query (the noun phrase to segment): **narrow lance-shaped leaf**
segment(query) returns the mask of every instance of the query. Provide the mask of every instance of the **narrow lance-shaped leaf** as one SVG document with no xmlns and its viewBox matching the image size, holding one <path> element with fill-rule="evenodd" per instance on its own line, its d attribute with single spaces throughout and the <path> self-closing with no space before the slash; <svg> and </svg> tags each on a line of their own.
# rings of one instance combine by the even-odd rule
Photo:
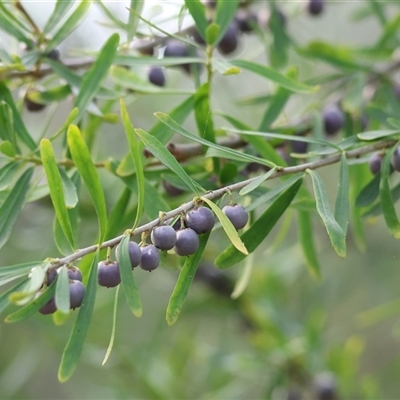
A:
<svg viewBox="0 0 400 400">
<path fill-rule="evenodd" d="M 166 125 L 182 136 L 188 139 L 204 145 L 210 147 L 207 153 L 211 156 L 218 156 L 241 161 L 248 162 L 254 162 L 271 167 L 276 166 L 272 162 L 262 159 L 262 158 L 243 153 L 209 141 L 203 138 L 194 135 L 185 129 L 175 121 L 168 115 L 164 113 L 160 112 L 156 112 L 155 116 Z"/>
<path fill-rule="evenodd" d="M 379 171 L 368 184 L 364 186 L 357 196 L 355 201 L 356 207 L 363 207 L 367 206 L 371 204 L 378 198 L 379 194 L 379 189 L 381 177 L 381 173 Z"/>
<path fill-rule="evenodd" d="M 133 126 L 130 120 L 129 115 L 124 102 L 122 98 L 120 102 L 121 116 L 126 136 L 129 144 L 130 154 L 135 166 L 135 174 L 137 182 L 138 192 L 138 202 L 136 218 L 134 223 L 132 229 L 135 229 L 138 225 L 142 216 L 144 206 L 145 196 L 145 179 L 143 171 L 142 158 L 142 149 L 141 142 L 137 140 Z"/>
<path fill-rule="evenodd" d="M 34 300 L 27 304 L 23 307 L 13 313 L 8 315 L 5 319 L 5 322 L 9 323 L 13 323 L 22 321 L 36 314 L 53 296 L 55 292 L 56 285 L 55 281 L 51 286 L 44 290 L 42 294 Z"/>
<path fill-rule="evenodd" d="M 0 103 L 0 137 L 4 140 L 10 141 L 14 148 L 17 149 L 16 139 L 14 129 L 13 113 L 11 108 L 9 104 L 2 100 Z"/>
<path fill-rule="evenodd" d="M 12 189 L 3 203 L 0 208 L 0 248 L 4 246 L 11 234 L 12 230 L 23 207 L 26 195 L 29 189 L 29 183 L 33 173 L 33 168 L 28 168 L 22 175 Z"/>
<path fill-rule="evenodd" d="M 0 297 L 0 313 L 1 313 L 7 308 L 10 303 L 9 297 L 11 293 L 18 291 L 26 284 L 27 279 L 17 283 L 16 285 L 12 286 L 1 294 Z"/>
<path fill-rule="evenodd" d="M 269 67 L 249 61 L 245 60 L 232 60 L 231 64 L 240 68 L 242 68 L 257 74 L 266 78 L 291 91 L 298 93 L 311 93 L 317 91 L 319 87 L 315 86 L 314 87 L 303 84 L 292 79 Z"/>
<path fill-rule="evenodd" d="M 59 27 L 53 36 L 47 44 L 45 52 L 49 52 L 53 49 L 75 30 L 86 17 L 88 13 L 93 2 L 93 0 L 85 0 L 80 2 L 78 6 L 65 22 Z"/>
<path fill-rule="evenodd" d="M 0 267 L 0 277 L 22 273 L 27 273 L 34 267 L 43 265 L 43 261 L 32 261 L 34 262 L 30 262 L 13 265 Z"/>
<path fill-rule="evenodd" d="M 163 164 L 168 168 L 179 176 L 188 186 L 193 192 L 199 195 L 198 189 L 205 191 L 197 183 L 190 178 L 190 177 L 178 162 L 172 155 L 165 147 L 165 146 L 154 137 L 153 137 L 148 133 L 141 129 L 135 129 L 135 131 L 145 145 L 154 156 Z"/>
<path fill-rule="evenodd" d="M 67 269 L 65 265 L 60 268 L 58 273 L 58 277 L 56 281 L 56 285 L 55 302 L 58 310 L 64 314 L 69 313 L 70 309 L 70 302 L 69 283 L 69 279 Z"/>
<path fill-rule="evenodd" d="M 213 119 L 210 107 L 210 87 L 208 83 L 206 83 L 199 87 L 196 93 L 195 98 L 194 110 L 196 122 L 199 133 L 200 136 L 211 142 L 215 142 L 215 134 L 214 130 Z"/>
<path fill-rule="evenodd" d="M 128 43 L 132 42 L 132 40 L 136 32 L 139 20 L 139 19 L 134 13 L 130 13 L 129 15 L 127 27 L 127 41 Z M 134 10 L 139 14 L 141 13 L 144 3 L 142 0 L 131 0 L 130 3 L 130 9 Z"/>
<path fill-rule="evenodd" d="M 21 165 L 17 162 L 13 161 L 3 166 L 0 170 L 0 191 L 2 191 L 6 189 L 10 186 L 12 181 L 17 173 L 20 166 Z"/>
<path fill-rule="evenodd" d="M 320 265 L 318 260 L 317 253 L 315 248 L 314 237 L 312 227 L 312 223 L 310 213 L 306 211 L 298 211 L 298 232 L 299 240 L 304 256 L 306 263 L 307 268 L 310 274 L 315 278 L 320 279 Z"/>
<path fill-rule="evenodd" d="M 347 231 L 349 218 L 349 174 L 346 156 L 345 153 L 342 153 L 340 164 L 339 181 L 338 186 L 339 184 L 335 205 L 334 217 L 337 222 L 342 229 L 345 235 Z"/>
<path fill-rule="evenodd" d="M 210 233 L 200 235 L 200 242 L 199 247 L 196 253 L 186 258 L 186 260 L 181 270 L 174 289 L 169 301 L 166 314 L 166 319 L 169 326 L 175 324 L 178 319 L 188 292 L 195 275 L 196 271 L 204 250 L 209 238 Z"/>
<path fill-rule="evenodd" d="M 259 218 L 252 224 L 250 228 L 241 235 L 241 239 L 246 247 L 249 253 L 252 253 L 261 243 L 266 237 L 275 225 L 281 216 L 289 206 L 297 193 L 302 184 L 302 179 L 301 177 L 288 188 L 275 199 L 275 200 Z M 215 264 L 218 268 L 228 268 L 244 259 L 245 255 L 237 250 L 232 244 L 231 246 L 224 250 L 216 259 Z"/>
<path fill-rule="evenodd" d="M 78 121 L 82 117 L 87 107 L 99 90 L 105 78 L 107 77 L 108 71 L 112 64 L 118 48 L 119 42 L 119 35 L 115 33 L 116 34 L 111 35 L 100 51 L 93 65 L 84 78 L 78 95 L 73 105 L 79 109 Z"/>
<path fill-rule="evenodd" d="M 246 258 L 239 274 L 239 276 L 235 284 L 235 286 L 232 292 L 231 297 L 232 299 L 236 299 L 240 297 L 242 295 L 246 288 L 250 280 L 250 278 L 254 265 L 254 259 L 255 257 L 254 252 L 247 257 Z"/>
<path fill-rule="evenodd" d="M 108 360 L 109 357 L 111 353 L 112 349 L 114 345 L 116 330 L 117 315 L 118 305 L 118 299 L 120 287 L 120 285 L 118 285 L 117 289 L 116 287 L 114 302 L 113 312 L 112 327 L 110 341 L 104 358 L 102 362 L 102 366 L 104 366 Z"/>
<path fill-rule="evenodd" d="M 37 145 L 29 133 L 21 117 L 21 115 L 14 102 L 13 97 L 4 81 L 0 81 L 0 100 L 4 100 L 11 108 L 13 115 L 13 125 L 17 135 L 27 147 L 31 150 L 36 150 Z"/>
<path fill-rule="evenodd" d="M 74 5 L 74 2 L 70 2 L 63 0 L 57 0 L 56 4 L 52 13 L 47 21 L 45 26 L 43 29 L 43 33 L 46 34 L 50 32 L 64 17 L 72 6 Z"/>
<path fill-rule="evenodd" d="M 323 221 L 331 241 L 331 243 L 337 254 L 342 257 L 345 257 L 346 253 L 346 235 L 335 219 L 333 214 L 330 208 L 328 196 L 325 185 L 322 179 L 315 171 L 307 169 L 307 173 L 311 176 L 315 195 L 317 210 Z"/>
<path fill-rule="evenodd" d="M 106 232 L 107 216 L 104 194 L 98 175 L 87 146 L 82 136 L 78 127 L 71 124 L 67 132 L 67 138 L 73 161 L 74 161 L 77 168 L 84 181 L 93 201 L 99 222 L 100 230 L 100 241 L 102 241 Z"/>
<path fill-rule="evenodd" d="M 75 248 L 74 237 L 66 206 L 62 181 L 58 166 L 51 143 L 48 139 L 42 139 L 40 147 L 41 153 L 41 157 L 50 191 L 50 195 L 55 211 L 58 220 L 62 229 L 72 248 Z"/>
<path fill-rule="evenodd" d="M 251 192 L 257 188 L 258 187 L 273 174 L 275 173 L 276 169 L 275 167 L 270 170 L 270 171 L 255 178 L 248 184 L 240 190 L 239 194 L 242 196 L 247 194 Z"/>
<path fill-rule="evenodd" d="M 26 29 L 23 24 L 20 23 L 14 16 L 4 5 L 0 3 L 0 23 L 1 29 L 17 39 L 19 41 L 24 43 L 31 48 L 35 48 L 35 44 L 23 31 L 23 29 Z"/>
<path fill-rule="evenodd" d="M 214 20 L 213 22 L 219 27 L 218 33 L 214 41 L 209 44 L 214 45 L 214 46 L 218 44 L 224 35 L 233 19 L 236 13 L 239 4 L 239 0 L 231 0 L 229 1 L 218 1 L 217 4 Z"/>
<path fill-rule="evenodd" d="M 142 306 L 139 292 L 133 275 L 129 252 L 129 242 L 130 238 L 127 234 L 122 240 L 119 246 L 119 256 L 118 260 L 120 269 L 121 281 L 127 302 L 132 312 L 136 317 L 140 317 L 142 314 Z"/>
<path fill-rule="evenodd" d="M 88 330 L 94 307 L 97 285 L 97 268 L 99 255 L 97 251 L 91 265 L 85 295 L 72 331 L 70 337 L 63 354 L 58 373 L 58 379 L 62 382 L 67 381 L 72 375 L 79 361 L 80 356 L 82 352 L 84 342 Z"/>
<path fill-rule="evenodd" d="M 202 4 L 200 0 L 185 0 L 185 5 L 188 10 L 190 13 L 196 24 L 196 27 L 199 33 L 204 40 L 205 38 L 205 32 L 208 25 L 208 21 L 207 21 L 205 12 L 205 8 L 204 4 Z"/>
<path fill-rule="evenodd" d="M 227 235 L 231 241 L 234 246 L 243 254 L 247 255 L 249 254 L 245 246 L 240 238 L 238 233 L 227 216 L 226 216 L 218 206 L 210 200 L 206 198 L 201 199 L 206 202 L 210 207 L 214 213 L 215 213 Z"/>
<path fill-rule="evenodd" d="M 382 162 L 381 169 L 381 178 L 379 192 L 382 211 L 385 221 L 390 233 L 396 238 L 400 240 L 400 225 L 393 202 L 389 181 L 391 165 L 391 159 L 393 155 L 397 148 L 397 146 L 395 146 L 386 153 Z"/>
</svg>

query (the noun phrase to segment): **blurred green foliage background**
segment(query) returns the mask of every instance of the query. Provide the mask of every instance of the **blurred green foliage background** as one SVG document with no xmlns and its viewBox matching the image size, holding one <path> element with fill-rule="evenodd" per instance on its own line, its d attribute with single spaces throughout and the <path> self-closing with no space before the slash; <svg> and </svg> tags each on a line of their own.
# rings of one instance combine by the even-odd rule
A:
<svg viewBox="0 0 400 400">
<path fill-rule="evenodd" d="M 114 290 L 99 288 L 92 323 L 79 366 L 71 380 L 63 384 L 57 382 L 57 371 L 61 355 L 73 323 L 74 315 L 62 326 L 55 326 L 50 317 L 39 315 L 16 325 L 0 324 L 0 399 L 9 399 L 288 399 L 289 391 L 300 389 L 306 399 L 311 398 L 313 378 L 324 371 L 332 371 L 337 378 L 339 399 L 397 399 L 400 388 L 398 381 L 400 326 L 399 322 L 400 308 L 399 285 L 400 278 L 398 242 L 388 234 L 382 218 L 365 222 L 367 247 L 363 253 L 357 249 L 350 233 L 347 258 L 342 260 L 335 256 L 321 222 L 315 218 L 315 236 L 322 266 L 323 281 L 318 283 L 307 273 L 297 240 L 295 224 L 289 221 L 288 235 L 279 243 L 275 241 L 282 227 L 281 222 L 255 253 L 249 285 L 238 299 L 229 298 L 242 265 L 219 273 L 228 279 L 215 291 L 209 278 L 195 280 L 179 320 L 172 328 L 165 323 L 165 309 L 178 275 L 178 260 L 172 255 L 162 268 L 151 274 L 138 271 L 137 276 L 145 314 L 139 319 L 134 318 L 120 295 L 115 346 L 108 363 L 101 367 L 111 331 Z M 354 21 L 357 3 L 328 1 L 325 13 L 314 20 L 298 5 L 279 2 L 288 17 L 288 28 L 300 43 L 318 39 L 352 46 L 367 45 L 375 41 L 379 27 L 374 17 Z M 1 266 L 58 255 L 52 233 L 53 214 L 49 198 L 26 206 L 7 246 L 0 253 Z M 259 117 L 263 106 L 245 107 L 234 101 L 260 92 L 260 81 L 244 73 L 237 77 L 215 76 L 213 107 L 238 116 L 245 122 Z M 104 18 L 95 7 L 92 16 L 59 47 L 63 57 L 85 50 L 99 48 L 111 31 L 97 22 Z M 154 124 L 154 111 L 168 111 L 181 100 L 175 96 L 149 96 L 131 98 L 130 112 L 135 126 L 146 129 Z M 121 126 L 104 125 L 101 129 L 96 145 L 97 159 L 118 158 L 126 152 L 126 146 Z M 38 115 L 24 112 L 23 117 L 32 132 L 40 132 L 49 122 L 50 130 L 64 120 L 71 106 L 66 102 L 56 107 L 50 107 Z M 287 117 L 295 118 L 312 108 L 329 92 L 328 88 L 312 96 L 294 96 L 285 111 Z M 80 247 L 91 244 L 96 236 L 97 223 L 89 199 L 80 210 L 86 224 L 82 227 Z M 223 231 L 214 231 L 205 253 L 203 267 L 215 274 L 211 263 L 228 242 Z M 291 64 L 298 64 L 302 81 L 331 71 L 329 67 L 299 60 L 295 54 L 291 54 Z M 123 186 L 109 179 L 106 172 L 101 172 L 108 205 L 113 206 Z M 245 36 L 238 52 L 243 58 L 262 53 L 256 37 Z M 192 82 L 179 71 L 170 69 L 167 83 L 172 87 L 191 87 Z M 25 3 L 39 25 L 42 17 L 45 22 L 46 2 Z M 322 172 L 332 194 L 336 192 L 336 166 Z M 124 3 L 109 3 L 110 9 L 124 17 Z M 393 300 L 388 307 L 375 314 L 364 312 Z M 190 199 L 192 195 L 184 195 L 176 200 L 176 206 Z M 148 7 L 168 7 L 162 3 L 155 2 Z M 194 122 L 189 120 L 185 127 L 194 130 Z"/>
</svg>

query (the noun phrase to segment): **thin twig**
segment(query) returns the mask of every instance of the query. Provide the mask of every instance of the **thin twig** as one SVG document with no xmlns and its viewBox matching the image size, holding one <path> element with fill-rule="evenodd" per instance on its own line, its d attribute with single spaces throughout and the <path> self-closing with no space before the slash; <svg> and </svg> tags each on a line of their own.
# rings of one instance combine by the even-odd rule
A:
<svg viewBox="0 0 400 400">
<path fill-rule="evenodd" d="M 305 171 L 308 169 L 316 169 L 339 162 L 341 158 L 341 154 L 337 153 L 323 159 L 294 166 L 282 168 L 270 176 L 269 180 L 278 178 L 287 175 Z M 356 158 L 374 151 L 381 150 L 392 146 L 397 142 L 394 140 L 386 140 L 347 151 L 346 154 L 347 158 Z M 57 268 L 65 264 L 71 263 L 87 255 L 96 251 L 99 247 L 98 245 L 94 245 L 78 250 L 74 253 L 63 258 L 55 259 L 52 263 L 52 268 Z M 220 198 L 229 191 L 238 191 L 256 179 L 258 177 L 254 177 L 207 193 L 201 197 L 212 200 Z M 193 200 L 179 207 L 164 214 L 163 216 L 165 220 L 175 217 L 192 209 L 195 205 L 195 201 Z M 131 234 L 131 236 L 139 235 L 144 232 L 151 230 L 159 224 L 160 220 L 158 218 L 150 222 L 135 229 Z M 120 235 L 112 239 L 106 241 L 101 244 L 100 249 L 114 247 L 120 243 L 124 235 Z"/>
</svg>

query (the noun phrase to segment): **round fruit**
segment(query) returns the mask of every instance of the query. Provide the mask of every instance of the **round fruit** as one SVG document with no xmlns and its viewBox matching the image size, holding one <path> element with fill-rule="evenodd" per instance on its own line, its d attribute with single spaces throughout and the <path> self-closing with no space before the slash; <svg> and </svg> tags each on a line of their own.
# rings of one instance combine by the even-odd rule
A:
<svg viewBox="0 0 400 400">
<path fill-rule="evenodd" d="M 308 13 L 314 16 L 321 14 L 323 10 L 324 6 L 324 1 L 322 0 L 309 0 L 307 7 Z"/>
<path fill-rule="evenodd" d="M 237 204 L 233 205 L 229 205 L 225 206 L 222 210 L 231 222 L 234 227 L 238 230 L 243 228 L 247 223 L 249 217 L 247 212 L 241 205 Z"/>
<path fill-rule="evenodd" d="M 382 159 L 382 154 L 380 153 L 372 153 L 369 159 L 369 168 L 372 174 L 376 175 L 380 170 L 381 169 Z"/>
<path fill-rule="evenodd" d="M 194 254 L 197 250 L 199 246 L 199 239 L 197 234 L 192 228 L 186 228 L 181 230 L 177 231 L 177 239 L 174 248 L 175 253 L 180 256 L 188 256 Z"/>
<path fill-rule="evenodd" d="M 146 245 L 142 247 L 140 247 L 142 255 L 141 258 L 140 266 L 143 270 L 150 271 L 154 270 L 159 266 L 160 260 L 160 254 L 157 248 L 153 245 Z"/>
<path fill-rule="evenodd" d="M 60 59 L 60 51 L 56 48 L 52 50 L 46 54 L 47 57 L 51 59 L 56 60 L 56 61 Z"/>
<path fill-rule="evenodd" d="M 235 22 L 231 23 L 224 35 L 218 45 L 218 49 L 221 53 L 226 55 L 231 53 L 235 51 L 238 45 L 238 29 L 237 25 Z"/>
<path fill-rule="evenodd" d="M 332 400 L 336 399 L 336 381 L 335 377 L 332 373 L 328 372 L 323 372 L 315 377 L 313 384 L 314 390 L 316 394 L 316 398 L 319 400 Z"/>
<path fill-rule="evenodd" d="M 184 193 L 184 190 L 181 189 L 175 186 L 164 180 L 163 179 L 162 183 L 165 190 L 168 195 L 172 197 L 176 197 L 179 196 Z"/>
<path fill-rule="evenodd" d="M 238 9 L 238 10 L 235 17 L 235 21 L 239 30 L 244 33 L 247 33 L 253 31 L 255 25 L 257 25 L 257 16 L 255 13 L 242 9 Z"/>
<path fill-rule="evenodd" d="M 176 242 L 176 233 L 175 229 L 171 226 L 167 225 L 162 225 L 164 226 L 159 226 L 154 228 L 151 233 L 151 239 L 153 244 L 158 248 L 164 250 L 169 250 L 173 248 Z"/>
<path fill-rule="evenodd" d="M 400 146 L 398 147 L 397 147 L 393 155 L 391 160 L 391 164 L 395 171 L 400 171 Z"/>
<path fill-rule="evenodd" d="M 166 46 L 164 52 L 164 57 L 188 57 L 189 55 L 188 49 L 186 45 L 182 42 L 178 40 L 169 40 L 166 42 Z M 181 64 L 180 67 L 181 67 L 188 73 L 190 73 L 190 64 Z"/>
<path fill-rule="evenodd" d="M 292 141 L 292 150 L 294 153 L 303 154 L 307 153 L 308 147 L 308 143 L 306 142 L 295 140 L 297 141 Z"/>
<path fill-rule="evenodd" d="M 58 275 L 57 270 L 55 269 L 51 269 L 46 272 L 46 282 L 47 286 L 49 286 L 57 279 Z"/>
<path fill-rule="evenodd" d="M 149 81 L 155 85 L 162 87 L 165 86 L 166 80 L 163 68 L 162 68 L 158 66 L 151 66 L 148 72 L 148 77 Z"/>
<path fill-rule="evenodd" d="M 45 315 L 54 313 L 57 309 L 54 296 L 38 311 L 42 314 Z"/>
<path fill-rule="evenodd" d="M 200 234 L 211 231 L 215 223 L 215 217 L 212 211 L 208 208 L 202 206 L 198 208 L 190 211 L 186 214 L 186 221 L 188 226 L 192 229 L 198 234 Z"/>
<path fill-rule="evenodd" d="M 108 287 L 115 287 L 119 285 L 121 281 L 119 266 L 117 262 L 106 261 L 102 261 L 98 263 L 98 282 L 100 286 Z"/>
<path fill-rule="evenodd" d="M 67 271 L 69 279 L 72 280 L 82 281 L 82 274 L 79 268 L 75 267 L 68 267 Z"/>
<path fill-rule="evenodd" d="M 333 135 L 339 131 L 343 127 L 345 122 L 345 118 L 342 110 L 338 106 L 334 105 L 331 105 L 326 107 L 323 111 L 323 118 L 325 130 L 326 134 Z"/>
<path fill-rule="evenodd" d="M 26 96 L 24 100 L 25 107 L 30 111 L 33 112 L 37 112 L 43 110 L 46 106 L 45 104 L 41 104 L 31 100 L 30 98 Z"/>
<path fill-rule="evenodd" d="M 141 252 L 140 248 L 136 242 L 130 241 L 128 245 L 129 251 L 130 262 L 133 269 L 139 265 L 141 258 Z M 119 261 L 120 261 L 120 256 L 119 251 L 120 253 L 120 247 L 118 246 L 116 250 L 116 256 Z"/>
<path fill-rule="evenodd" d="M 70 300 L 70 308 L 73 309 L 80 307 L 82 303 L 85 293 L 85 287 L 83 283 L 81 281 L 77 280 L 71 280 L 69 284 Z"/>
</svg>

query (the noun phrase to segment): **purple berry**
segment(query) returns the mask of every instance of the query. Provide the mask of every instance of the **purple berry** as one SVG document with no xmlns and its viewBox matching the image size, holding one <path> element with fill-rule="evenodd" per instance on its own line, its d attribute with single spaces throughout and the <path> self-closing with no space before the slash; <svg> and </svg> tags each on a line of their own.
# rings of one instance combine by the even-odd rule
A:
<svg viewBox="0 0 400 400">
<path fill-rule="evenodd" d="M 376 175 L 380 170 L 381 169 L 382 159 L 382 154 L 378 152 L 371 154 L 370 158 L 369 159 L 369 168 L 372 174 Z"/>
<path fill-rule="evenodd" d="M 165 86 L 166 80 L 163 68 L 162 68 L 158 66 L 151 66 L 148 72 L 148 77 L 149 81 L 155 85 L 162 87 Z"/>
<path fill-rule="evenodd" d="M 128 245 L 129 251 L 130 262 L 133 269 L 139 265 L 141 258 L 141 252 L 140 248 L 136 242 L 132 241 L 130 241 Z M 119 261 L 120 261 L 120 256 L 119 251 L 120 253 L 120 247 L 118 246 L 116 250 L 116 256 Z"/>
<path fill-rule="evenodd" d="M 47 270 L 46 275 L 46 282 L 47 286 L 49 286 L 57 279 L 58 275 L 57 269 L 50 269 L 52 270 Z"/>
<path fill-rule="evenodd" d="M 334 400 L 337 398 L 336 393 L 336 387 L 337 385 L 335 376 L 329 372 L 323 372 L 315 377 L 313 383 L 313 387 L 316 395 L 316 399 L 321 400 Z"/>
<path fill-rule="evenodd" d="M 102 261 L 98 263 L 98 282 L 100 286 L 108 287 L 115 287 L 119 285 L 121 281 L 119 266 L 118 262 L 112 261 Z"/>
<path fill-rule="evenodd" d="M 26 107 L 28 111 L 34 112 L 38 112 L 44 109 L 46 106 L 45 104 L 41 104 L 31 100 L 27 95 L 24 100 L 25 107 Z"/>
<path fill-rule="evenodd" d="M 219 43 L 217 47 L 220 52 L 225 55 L 229 54 L 235 51 L 238 46 L 238 29 L 237 25 L 234 21 L 228 28 Z"/>
<path fill-rule="evenodd" d="M 153 244 L 158 248 L 164 250 L 169 250 L 173 248 L 175 244 L 176 240 L 176 233 L 175 229 L 171 226 L 167 225 L 162 225 L 164 226 L 159 226 L 154 228 L 151 233 L 151 239 Z"/>
<path fill-rule="evenodd" d="M 306 142 L 295 140 L 297 141 L 292 141 L 292 150 L 294 153 L 303 154 L 307 153 L 308 147 L 308 143 Z"/>
<path fill-rule="evenodd" d="M 238 10 L 235 17 L 235 21 L 239 30 L 244 33 L 247 33 L 253 31 L 255 24 L 256 26 L 258 21 L 257 19 L 257 15 L 254 13 L 247 10 L 242 9 L 238 9 Z"/>
<path fill-rule="evenodd" d="M 162 183 L 165 190 L 168 195 L 172 197 L 176 197 L 179 196 L 184 193 L 184 190 L 181 189 L 174 186 L 168 182 L 164 180 L 163 179 Z"/>
<path fill-rule="evenodd" d="M 69 284 L 70 300 L 70 308 L 73 309 L 80 307 L 82 303 L 85 293 L 85 287 L 83 283 L 81 281 L 77 280 L 71 280 Z"/>
<path fill-rule="evenodd" d="M 142 247 L 140 247 L 142 255 L 141 258 L 140 266 L 143 270 L 150 271 L 154 270 L 159 266 L 160 260 L 160 254 L 158 249 L 153 245 L 146 245 Z"/>
<path fill-rule="evenodd" d="M 45 315 L 54 313 L 57 309 L 54 296 L 38 311 L 42 314 Z"/>
<path fill-rule="evenodd" d="M 325 131 L 327 135 L 333 135 L 337 133 L 344 125 L 345 121 L 345 117 L 342 110 L 336 105 L 331 105 L 326 107 L 323 111 L 323 119 L 324 123 Z"/>
<path fill-rule="evenodd" d="M 400 171 L 400 146 L 398 147 L 397 147 L 393 155 L 391 160 L 391 164 L 394 170 L 399 171 Z"/>
<path fill-rule="evenodd" d="M 249 217 L 247 212 L 241 205 L 237 204 L 233 205 L 229 205 L 225 206 L 222 210 L 231 222 L 234 227 L 238 230 L 243 228 L 247 223 Z"/>
<path fill-rule="evenodd" d="M 67 271 L 69 279 L 72 280 L 82 281 L 82 274 L 79 268 L 75 267 L 68 267 Z"/>
<path fill-rule="evenodd" d="M 310 15 L 316 16 L 321 14 L 323 12 L 324 6 L 324 1 L 322 0 L 309 0 L 307 5 L 307 9 Z"/>
<path fill-rule="evenodd" d="M 215 217 L 212 211 L 208 208 L 202 206 L 198 208 L 190 211 L 189 211 L 186 216 L 187 225 L 192 229 L 198 234 L 200 234 L 211 231 L 215 223 Z"/>
<path fill-rule="evenodd" d="M 58 61 L 60 58 L 60 51 L 56 48 L 52 50 L 46 54 L 47 57 L 54 60 Z"/>
<path fill-rule="evenodd" d="M 177 232 L 177 239 L 174 248 L 175 253 L 180 256 L 188 256 L 194 254 L 197 250 L 199 246 L 199 239 L 197 233 L 193 229 L 189 228 L 185 228 Z"/>
</svg>

